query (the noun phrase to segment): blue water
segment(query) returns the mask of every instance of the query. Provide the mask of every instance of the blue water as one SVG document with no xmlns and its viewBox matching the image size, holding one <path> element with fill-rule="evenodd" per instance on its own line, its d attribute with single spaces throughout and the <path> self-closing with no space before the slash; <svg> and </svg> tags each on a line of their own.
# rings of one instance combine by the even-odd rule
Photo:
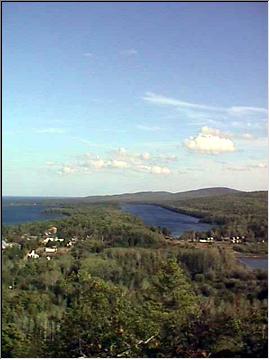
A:
<svg viewBox="0 0 270 360">
<path fill-rule="evenodd" d="M 266 258 L 257 258 L 245 257 L 241 257 L 240 260 L 240 262 L 244 263 L 244 264 L 253 269 L 268 270 L 268 259 Z"/>
<path fill-rule="evenodd" d="M 42 221 L 57 219 L 63 218 L 63 215 L 54 213 L 47 214 L 43 212 L 50 207 L 42 205 L 42 198 L 5 197 L 2 200 L 2 221 L 3 225 L 12 225 Z"/>
<path fill-rule="evenodd" d="M 206 223 L 200 223 L 198 218 L 191 216 L 175 212 L 161 207 L 156 205 L 140 204 L 122 204 L 121 207 L 122 210 L 138 217 L 142 219 L 146 225 L 150 226 L 161 227 L 165 227 L 169 229 L 173 237 L 178 237 L 186 231 L 197 231 L 201 232 L 210 230 L 214 226 Z"/>
</svg>

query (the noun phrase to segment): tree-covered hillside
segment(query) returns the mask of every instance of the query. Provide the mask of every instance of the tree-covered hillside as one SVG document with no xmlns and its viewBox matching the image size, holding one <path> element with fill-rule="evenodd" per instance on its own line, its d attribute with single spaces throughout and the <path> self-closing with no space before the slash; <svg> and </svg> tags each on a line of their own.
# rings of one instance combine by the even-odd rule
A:
<svg viewBox="0 0 270 360">
<path fill-rule="evenodd" d="M 84 207 L 70 207 L 64 210 L 71 215 L 63 220 L 4 227 L 3 235 L 10 246 L 2 250 L 3 261 L 2 344 L 2 357 L 267 357 L 267 273 L 260 271 L 252 271 L 240 264 L 226 247 L 209 245 L 203 249 L 196 249 L 191 243 L 173 247 L 157 229 L 145 227 L 141 221 L 108 206 Z M 46 238 L 49 231 L 51 240 L 44 245 Z M 46 254 L 47 248 L 54 249 L 52 253 Z"/>
<path fill-rule="evenodd" d="M 166 204 L 181 212 L 194 215 L 200 217 L 204 221 L 220 225 L 220 227 L 216 229 L 216 234 L 229 236 L 233 234 L 245 235 L 250 240 L 267 240 L 268 234 L 268 193 L 264 191 L 261 192 L 241 193 L 218 196 L 207 197 L 198 199 L 192 199 L 166 202 Z"/>
<path fill-rule="evenodd" d="M 95 196 L 90 196 L 83 199 L 83 201 L 93 203 L 104 203 L 110 202 L 114 203 L 123 202 L 146 202 L 148 203 L 170 201 L 176 201 L 185 199 L 200 198 L 211 196 L 219 196 L 227 194 L 231 194 L 240 193 L 241 191 L 236 190 L 224 187 L 214 187 L 212 188 L 207 188 L 173 193 L 165 191 L 150 191 L 133 193 L 121 194 L 117 195 Z"/>
</svg>

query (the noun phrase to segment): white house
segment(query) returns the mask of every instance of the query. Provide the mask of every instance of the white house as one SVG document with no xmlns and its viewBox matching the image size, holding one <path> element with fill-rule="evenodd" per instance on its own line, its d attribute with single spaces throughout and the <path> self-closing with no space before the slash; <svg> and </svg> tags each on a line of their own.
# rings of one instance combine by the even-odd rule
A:
<svg viewBox="0 0 270 360">
<path fill-rule="evenodd" d="M 3 250 L 7 247 L 7 243 L 3 238 L 2 240 L 2 250 Z"/>
<path fill-rule="evenodd" d="M 27 254 L 28 259 L 29 258 L 33 258 L 35 259 L 39 258 L 39 255 L 35 253 L 35 250 L 32 250 L 31 252 Z"/>
<path fill-rule="evenodd" d="M 49 241 L 54 242 L 59 242 L 57 241 L 62 242 L 66 239 L 55 237 L 48 237 L 42 241 L 43 244 L 47 244 Z"/>
<path fill-rule="evenodd" d="M 46 244 L 50 241 L 54 241 L 54 238 L 50 237 L 48 237 L 41 242 L 44 244 Z"/>
<path fill-rule="evenodd" d="M 56 253 L 57 252 L 57 248 L 51 248 L 45 247 L 45 252 L 48 253 Z"/>
<path fill-rule="evenodd" d="M 199 239 L 199 242 L 202 243 L 209 243 L 213 242 L 212 238 L 208 238 L 206 239 Z"/>
<path fill-rule="evenodd" d="M 21 247 L 21 245 L 17 243 L 10 243 L 3 239 L 2 240 L 2 250 L 3 250 L 7 248 L 17 247 Z"/>
</svg>

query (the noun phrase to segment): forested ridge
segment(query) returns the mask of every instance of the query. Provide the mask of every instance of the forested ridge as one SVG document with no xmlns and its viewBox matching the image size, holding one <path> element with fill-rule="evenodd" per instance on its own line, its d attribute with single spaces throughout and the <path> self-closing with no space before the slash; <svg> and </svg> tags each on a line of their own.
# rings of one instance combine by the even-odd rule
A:
<svg viewBox="0 0 270 360">
<path fill-rule="evenodd" d="M 2 357 L 267 357 L 267 273 L 259 270 L 252 271 L 239 263 L 232 252 L 224 246 L 215 247 L 212 243 L 203 249 L 196 249 L 193 244 L 184 243 L 179 246 L 171 246 L 158 229 L 146 227 L 140 220 L 122 212 L 115 206 L 91 206 L 85 204 L 81 206 L 69 205 L 62 209 L 68 217 L 61 220 L 3 227 L 3 236 L 7 242 L 19 245 L 6 248 L 2 253 L 3 268 L 2 343 Z M 58 249 L 55 253 L 47 257 L 42 244 L 44 234 L 52 225 L 58 230 L 54 236 L 62 237 L 63 242 L 49 242 L 46 246 Z M 220 208 L 217 199 L 211 203 L 201 204 L 200 211 L 209 211 L 209 206 Z M 264 215 L 264 205 L 258 204 L 258 209 L 253 214 L 250 206 L 250 218 Z M 198 208 L 198 204 L 190 200 L 183 206 L 188 212 Z M 33 249 L 40 255 L 36 258 L 27 257 Z M 221 199 L 220 206 L 226 206 L 226 201 Z M 241 216 L 246 217 L 245 210 Z M 238 208 L 235 202 L 235 213 Z"/>
<path fill-rule="evenodd" d="M 195 198 L 186 200 L 161 202 L 160 204 L 176 211 L 187 214 L 196 216 L 200 218 L 202 222 L 207 222 L 216 225 L 214 234 L 219 237 L 223 236 L 240 235 L 247 237 L 250 241 L 267 240 L 268 236 L 268 193 L 262 190 L 261 192 L 241 193 L 221 195 L 222 196 L 213 196 L 202 198 Z"/>
</svg>

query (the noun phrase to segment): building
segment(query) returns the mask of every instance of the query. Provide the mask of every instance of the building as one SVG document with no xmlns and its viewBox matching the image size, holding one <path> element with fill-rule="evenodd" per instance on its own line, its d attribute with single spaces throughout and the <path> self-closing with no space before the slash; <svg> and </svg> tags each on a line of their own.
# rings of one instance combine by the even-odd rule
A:
<svg viewBox="0 0 270 360">
<path fill-rule="evenodd" d="M 4 239 L 2 239 L 2 250 L 6 249 L 7 248 L 11 248 L 15 246 L 20 248 L 21 246 L 20 244 L 16 243 L 10 243 L 8 242 Z"/>
<path fill-rule="evenodd" d="M 56 234 L 57 232 L 57 227 L 53 226 L 49 228 L 48 231 L 49 234 Z"/>
<path fill-rule="evenodd" d="M 206 239 L 199 239 L 199 242 L 202 243 L 212 243 L 213 242 L 213 238 L 208 238 Z"/>
<path fill-rule="evenodd" d="M 42 243 L 46 245 L 49 241 L 54 241 L 54 238 L 50 237 L 46 237 L 48 238 L 42 240 Z"/>
<path fill-rule="evenodd" d="M 54 242 L 59 242 L 57 241 L 62 242 L 66 239 L 55 237 L 48 237 L 41 242 L 46 245 L 49 241 Z"/>
<path fill-rule="evenodd" d="M 44 249 L 46 253 L 56 253 L 57 252 L 57 248 L 51 248 L 45 247 L 45 249 Z"/>
<path fill-rule="evenodd" d="M 33 258 L 35 259 L 39 258 L 39 255 L 35 253 L 35 250 L 32 250 L 31 252 L 27 254 L 28 259 L 29 258 Z"/>
<path fill-rule="evenodd" d="M 7 240 L 2 239 L 2 250 L 4 250 L 8 245 L 6 241 Z"/>
</svg>

